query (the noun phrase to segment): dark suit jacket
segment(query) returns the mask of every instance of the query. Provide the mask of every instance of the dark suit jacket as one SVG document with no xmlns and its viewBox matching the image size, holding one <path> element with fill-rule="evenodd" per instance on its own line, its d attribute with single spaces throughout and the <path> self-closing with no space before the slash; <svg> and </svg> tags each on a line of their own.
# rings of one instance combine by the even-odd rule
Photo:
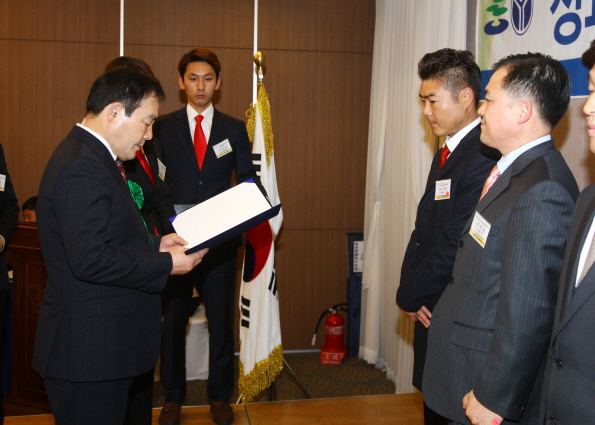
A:
<svg viewBox="0 0 595 425">
<path fill-rule="evenodd" d="M 595 185 L 590 185 L 582 192 L 577 202 L 571 226 L 560 282 L 558 300 L 546 370 L 544 389 L 542 395 L 539 424 L 548 423 L 553 419 L 555 424 L 585 424 L 594 422 L 595 415 L 593 405 L 595 396 L 595 267 L 590 268 L 578 287 L 575 289 L 576 276 L 580 254 L 595 213 Z"/>
<path fill-rule="evenodd" d="M 12 182 L 8 170 L 4 154 L 2 145 L 0 145 L 0 174 L 6 176 L 5 181 L 4 191 L 0 191 L 0 235 L 4 238 L 5 242 L 4 248 L 0 254 L 0 290 L 8 288 L 9 283 L 4 253 L 8 247 L 17 227 L 19 208 L 18 203 Z"/>
<path fill-rule="evenodd" d="M 163 161 L 167 168 L 165 178 L 167 184 L 171 191 L 174 204 L 196 204 L 204 201 L 230 188 L 232 176 L 235 170 L 236 183 L 240 183 L 251 178 L 260 183 L 253 167 L 249 140 L 244 122 L 220 112 L 215 108 L 207 150 L 203 164 L 202 170 L 199 171 L 190 132 L 186 105 L 182 109 L 159 117 L 155 125 L 154 133 L 161 145 Z M 232 151 L 218 158 L 215 153 L 213 147 L 225 140 L 229 141 Z M 236 250 L 242 243 L 241 234 L 217 249 Z"/>
<path fill-rule="evenodd" d="M 151 369 L 158 358 L 161 332 L 161 308 L 159 295 L 172 269 L 172 260 L 170 254 L 158 252 L 159 238 L 152 236 L 151 243 L 131 194 L 108 150 L 102 143 L 84 129 L 75 126 L 54 152 L 43 174 L 38 197 L 37 212 L 39 237 L 48 275 L 48 280 L 39 315 L 32 366 L 44 377 L 75 381 L 104 381 L 139 375 Z"/>
<path fill-rule="evenodd" d="M 532 424 L 537 414 L 543 363 L 551 332 L 558 283 L 574 202 L 578 195 L 576 182 L 560 153 L 556 151 L 552 140 L 532 148 L 517 158 L 495 183 L 475 209 L 491 224 L 485 247 L 481 247 L 469 234 L 474 214 L 463 229 L 453 271 L 453 279 L 444 292 L 434 311 L 429 332 L 427 358 L 423 377 L 424 398 L 429 407 L 441 415 L 461 423 L 468 423 L 461 405 L 463 396 L 472 389 L 479 403 L 509 420 Z"/>
<path fill-rule="evenodd" d="M 451 276 L 460 234 L 469 217 L 473 211 L 481 193 L 484 182 L 500 156 L 499 152 L 489 148 L 481 143 L 479 138 L 481 131 L 478 124 L 461 141 L 440 170 L 438 170 L 440 151 L 436 154 L 432 163 L 425 191 L 419 203 L 414 230 L 406 250 L 401 270 L 400 285 L 397 292 L 397 304 L 406 311 L 415 312 L 425 305 L 432 312 Z M 427 339 L 427 330 L 421 323 L 416 322 L 414 345 L 415 360 L 414 364 L 413 385 L 421 390 Z M 451 179 L 450 199 L 435 200 L 436 181 Z"/>
<path fill-rule="evenodd" d="M 155 184 L 154 188 L 149 177 L 140 163 L 138 159 L 128 161 L 124 161 L 127 179 L 134 181 L 141 187 L 144 197 L 144 201 L 141 211 L 149 232 L 154 232 L 154 227 L 157 227 L 159 234 L 162 235 L 173 233 L 174 229 L 169 219 L 175 215 L 171 194 L 169 189 L 165 183 L 159 176 L 159 171 L 158 160 L 161 160 L 161 155 L 159 143 L 155 138 L 145 142 L 143 149 L 154 178 Z"/>
</svg>

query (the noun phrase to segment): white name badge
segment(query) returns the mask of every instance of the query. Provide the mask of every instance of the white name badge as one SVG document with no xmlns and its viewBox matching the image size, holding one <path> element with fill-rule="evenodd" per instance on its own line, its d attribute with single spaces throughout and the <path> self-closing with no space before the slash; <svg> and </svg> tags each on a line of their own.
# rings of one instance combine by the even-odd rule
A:
<svg viewBox="0 0 595 425">
<path fill-rule="evenodd" d="M 5 190 L 6 176 L 7 175 L 0 174 L 0 191 L 4 191 Z"/>
<path fill-rule="evenodd" d="M 483 249 L 485 246 L 491 226 L 491 225 L 483 216 L 476 211 L 469 233 L 480 245 Z"/>
<path fill-rule="evenodd" d="M 435 200 L 439 200 L 450 199 L 451 183 L 451 179 L 446 179 L 448 180 L 441 180 L 436 182 L 435 189 Z"/>
<path fill-rule="evenodd" d="M 165 180 L 166 168 L 166 167 L 159 158 L 158 159 L 157 157 L 159 178 L 163 181 Z"/>
<path fill-rule="evenodd" d="M 228 139 L 226 139 L 222 142 L 218 143 L 218 144 L 213 146 L 214 151 L 217 157 L 218 158 L 219 158 L 232 151 L 232 148 Z"/>
</svg>

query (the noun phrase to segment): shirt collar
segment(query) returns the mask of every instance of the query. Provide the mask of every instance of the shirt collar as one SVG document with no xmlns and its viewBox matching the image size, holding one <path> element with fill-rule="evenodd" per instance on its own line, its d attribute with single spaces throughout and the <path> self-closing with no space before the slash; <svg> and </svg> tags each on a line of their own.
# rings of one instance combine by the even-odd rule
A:
<svg viewBox="0 0 595 425">
<path fill-rule="evenodd" d="M 187 104 L 187 113 L 189 121 L 190 122 L 195 123 L 195 118 L 197 115 L 201 115 L 205 118 L 203 118 L 203 122 L 208 122 L 208 123 L 212 122 L 212 120 L 214 113 L 214 107 L 212 103 L 210 103 L 208 107 L 200 114 L 189 104 Z"/>
<path fill-rule="evenodd" d="M 453 152 L 463 138 L 474 128 L 481 122 L 481 117 L 479 117 L 459 131 L 452 137 L 447 137 L 444 145 L 446 145 L 451 153 Z"/>
<path fill-rule="evenodd" d="M 518 157 L 527 151 L 536 146 L 547 141 L 551 140 L 551 135 L 546 135 L 522 146 L 511 152 L 507 155 L 502 157 L 497 163 L 499 172 L 502 174 Z"/>
<path fill-rule="evenodd" d="M 85 130 L 94 136 L 101 142 L 105 145 L 114 160 L 115 161 L 117 157 L 114 153 L 111 147 L 105 138 L 100 135 L 94 131 L 80 123 L 75 124 L 81 128 Z"/>
</svg>

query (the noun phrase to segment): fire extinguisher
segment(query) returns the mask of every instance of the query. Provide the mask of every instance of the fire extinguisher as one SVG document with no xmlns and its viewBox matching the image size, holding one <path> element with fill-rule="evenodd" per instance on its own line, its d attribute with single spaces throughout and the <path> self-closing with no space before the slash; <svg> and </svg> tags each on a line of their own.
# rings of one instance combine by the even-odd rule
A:
<svg viewBox="0 0 595 425">
<path fill-rule="evenodd" d="M 344 318 L 338 314 L 338 311 L 347 311 L 347 302 L 335 305 L 322 313 L 319 319 L 315 329 L 312 341 L 312 346 L 315 345 L 318 330 L 324 316 L 330 313 L 325 322 L 326 327 L 325 338 L 325 342 L 321 350 L 320 364 L 339 365 L 348 352 L 344 344 Z"/>
</svg>

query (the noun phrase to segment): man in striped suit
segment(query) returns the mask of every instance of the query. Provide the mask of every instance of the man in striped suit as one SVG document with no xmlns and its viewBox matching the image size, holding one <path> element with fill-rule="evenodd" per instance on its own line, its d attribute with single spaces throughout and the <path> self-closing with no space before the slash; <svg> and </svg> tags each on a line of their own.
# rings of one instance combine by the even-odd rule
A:
<svg viewBox="0 0 595 425">
<path fill-rule="evenodd" d="M 486 88 L 486 101 L 480 108 L 482 142 L 499 150 L 503 155 L 486 181 L 478 204 L 461 234 L 452 277 L 433 313 L 429 330 L 428 349 L 423 381 L 425 403 L 432 409 L 457 424 L 533 423 L 537 415 L 544 360 L 552 327 L 557 288 L 572 211 L 578 192 L 576 182 L 564 159 L 555 148 L 550 132 L 563 116 L 569 104 L 570 81 L 564 67 L 549 56 L 531 53 L 508 56 L 494 65 L 495 72 Z"/>
</svg>

